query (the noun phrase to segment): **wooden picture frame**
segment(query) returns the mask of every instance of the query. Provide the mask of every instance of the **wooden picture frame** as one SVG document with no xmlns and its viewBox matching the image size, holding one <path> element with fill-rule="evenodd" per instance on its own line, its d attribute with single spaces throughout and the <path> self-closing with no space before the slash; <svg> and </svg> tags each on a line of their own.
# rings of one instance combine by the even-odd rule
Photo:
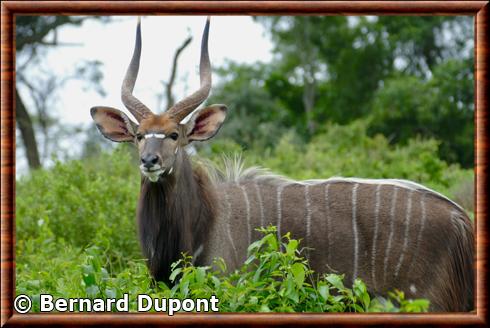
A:
<svg viewBox="0 0 490 328">
<path fill-rule="evenodd" d="M 480 326 L 488 326 L 487 300 L 484 292 L 487 288 L 488 207 L 485 192 L 488 188 L 488 101 L 488 74 L 489 52 L 488 43 L 489 1 L 277 1 L 75 1 L 2 1 L 1 6 L 1 325 L 15 326 L 32 325 L 103 325 L 122 324 L 131 326 L 161 324 L 175 325 L 186 324 L 202 324 L 219 325 L 223 324 L 292 325 L 358 325 L 365 324 L 400 325 L 410 324 L 453 325 L 460 324 Z M 298 314 L 198 314 L 178 314 L 171 317 L 164 314 L 113 313 L 101 314 L 19 314 L 13 311 L 13 301 L 15 290 L 15 107 L 14 93 L 15 73 L 15 15 L 83 15 L 295 15 L 474 15 L 475 37 L 475 137 L 476 209 L 475 213 L 476 241 L 476 312 L 466 313 L 390 314 L 386 313 L 372 314 L 324 314 L 320 313 Z"/>
</svg>

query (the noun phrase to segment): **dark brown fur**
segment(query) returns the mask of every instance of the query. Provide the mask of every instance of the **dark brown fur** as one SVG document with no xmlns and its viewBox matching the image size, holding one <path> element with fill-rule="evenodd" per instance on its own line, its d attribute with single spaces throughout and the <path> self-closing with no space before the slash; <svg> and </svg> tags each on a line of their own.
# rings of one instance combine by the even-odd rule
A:
<svg viewBox="0 0 490 328">
<path fill-rule="evenodd" d="M 137 214 L 139 230 L 139 236 L 143 253 L 148 260 L 148 266 L 153 277 L 157 280 L 170 283 L 169 279 L 171 264 L 180 258 L 182 252 L 192 254 L 198 246 L 202 244 L 207 236 L 208 229 L 216 215 L 215 205 L 216 201 L 213 189 L 209 187 L 209 181 L 204 172 L 198 168 L 193 170 L 185 152 L 179 152 L 178 157 L 180 164 L 176 166 L 177 170 L 174 175 L 162 178 L 156 183 L 151 183 L 147 178 L 142 178 L 141 185 L 141 190 Z"/>
</svg>

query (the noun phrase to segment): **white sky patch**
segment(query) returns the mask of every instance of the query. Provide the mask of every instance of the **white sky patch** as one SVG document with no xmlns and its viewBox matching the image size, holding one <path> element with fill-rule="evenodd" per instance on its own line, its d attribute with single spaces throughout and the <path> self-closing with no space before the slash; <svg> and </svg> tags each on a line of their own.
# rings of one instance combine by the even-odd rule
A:
<svg viewBox="0 0 490 328">
<path fill-rule="evenodd" d="M 64 27 L 59 30 L 58 39 L 59 43 L 77 43 L 81 46 L 60 46 L 49 51 L 42 65 L 63 77 L 72 71 L 76 65 L 84 61 L 98 60 L 103 63 L 102 69 L 104 77 L 101 83 L 107 94 L 105 98 L 90 90 L 83 90 L 83 83 L 75 81 L 66 84 L 59 99 L 57 111 L 61 122 L 74 123 L 87 123 L 92 121 L 88 110 L 94 105 L 105 105 L 124 109 L 120 96 L 120 87 L 133 51 L 137 17 L 113 17 L 113 21 L 105 24 L 92 20 L 85 21 L 81 27 L 74 26 Z M 172 62 L 175 51 L 190 34 L 193 38 L 191 44 L 184 50 L 179 59 L 177 76 L 174 86 L 175 100 L 179 99 L 199 88 L 199 78 L 198 73 L 200 50 L 200 44 L 206 16 L 144 16 L 142 20 L 142 51 L 140 69 L 134 92 L 137 97 L 154 111 L 163 111 L 158 106 L 158 95 L 165 89 L 161 81 L 168 81 Z M 265 37 L 262 25 L 255 23 L 250 16 L 216 16 L 211 18 L 209 49 L 212 66 L 217 67 L 223 65 L 227 59 L 242 63 L 266 62 L 272 59 L 272 45 L 269 39 Z M 215 83 L 218 76 L 213 75 Z"/>
</svg>

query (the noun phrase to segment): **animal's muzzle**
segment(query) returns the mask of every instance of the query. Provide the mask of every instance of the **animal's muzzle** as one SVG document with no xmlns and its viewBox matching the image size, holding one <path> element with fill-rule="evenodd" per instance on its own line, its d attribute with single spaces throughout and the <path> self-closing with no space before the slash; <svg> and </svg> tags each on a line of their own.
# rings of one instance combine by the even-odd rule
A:
<svg viewBox="0 0 490 328">
<path fill-rule="evenodd" d="M 141 163 L 147 170 L 151 170 L 154 166 L 158 164 L 160 160 L 159 156 L 154 154 L 149 154 L 142 157 L 141 158 Z"/>
</svg>

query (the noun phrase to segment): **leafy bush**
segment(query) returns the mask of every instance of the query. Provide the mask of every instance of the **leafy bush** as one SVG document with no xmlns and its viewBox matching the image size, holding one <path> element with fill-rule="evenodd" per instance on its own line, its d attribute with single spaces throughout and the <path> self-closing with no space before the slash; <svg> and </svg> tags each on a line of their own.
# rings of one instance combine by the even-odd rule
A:
<svg viewBox="0 0 490 328">
<path fill-rule="evenodd" d="M 137 310 L 136 295 L 143 293 L 153 298 L 209 298 L 214 295 L 219 299 L 219 312 L 402 312 L 422 312 L 428 310 L 429 302 L 423 299 L 413 300 L 406 300 L 402 291 L 395 291 L 389 294 L 386 300 L 373 299 L 367 291 L 366 285 L 360 280 L 356 279 L 351 289 L 343 285 L 343 275 L 326 274 L 317 279 L 298 249 L 299 241 L 291 238 L 287 233 L 280 244 L 278 240 L 275 227 L 261 229 L 265 236 L 248 247 L 248 258 L 240 269 L 230 274 L 226 274 L 226 266 L 222 260 L 217 259 L 212 267 L 196 267 L 191 264 L 191 257 L 184 255 L 182 259 L 173 264 L 171 279 L 179 278 L 175 286 L 171 289 L 163 283 L 154 283 L 150 278 L 143 261 L 131 261 L 128 267 L 117 274 L 111 275 L 105 267 L 106 256 L 99 247 L 93 246 L 86 249 L 83 254 L 84 260 L 71 271 L 79 273 L 78 277 L 71 277 L 73 290 L 55 290 L 55 297 L 73 295 L 90 298 L 121 298 L 127 292 L 130 296 L 130 310 Z M 18 292 L 26 293 L 34 298 L 34 310 L 39 312 L 39 294 L 43 291 L 37 280 L 21 280 L 18 285 Z"/>
<path fill-rule="evenodd" d="M 135 225 L 135 217 L 139 183 L 139 175 L 132 164 L 130 154 L 123 146 L 111 155 L 106 154 L 89 161 L 71 161 L 65 164 L 58 163 L 50 170 L 40 170 L 18 181 L 16 191 L 16 220 L 18 248 L 23 247 L 23 243 L 39 237 L 42 231 L 50 231 L 52 242 L 65 244 L 82 249 L 89 245 L 95 244 L 109 251 L 114 265 L 121 265 L 125 258 L 139 256 Z"/>
</svg>

